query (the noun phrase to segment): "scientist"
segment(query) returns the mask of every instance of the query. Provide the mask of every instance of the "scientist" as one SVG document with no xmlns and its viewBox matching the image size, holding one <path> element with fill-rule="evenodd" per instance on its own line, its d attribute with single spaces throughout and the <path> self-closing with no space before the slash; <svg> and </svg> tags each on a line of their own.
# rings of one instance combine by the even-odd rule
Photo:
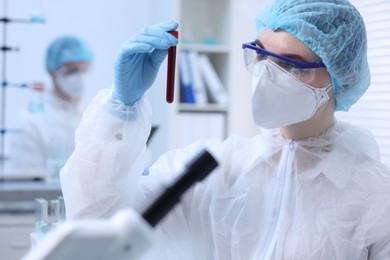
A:
<svg viewBox="0 0 390 260">
<path fill-rule="evenodd" d="M 18 168 L 29 170 L 47 170 L 48 164 L 52 163 L 50 167 L 60 168 L 66 159 L 70 155 L 74 148 L 74 132 L 80 122 L 81 112 L 79 108 L 79 104 L 83 93 L 85 76 L 91 64 L 93 56 L 92 52 L 85 42 L 76 37 L 70 36 L 65 36 L 56 39 L 48 46 L 45 59 L 46 67 L 52 81 L 52 88 L 47 91 L 43 97 L 42 109 L 39 111 L 29 111 L 23 114 L 21 124 L 22 134 L 16 135 L 11 140 L 11 153 L 10 157 L 14 165 Z M 56 171 L 60 171 L 57 169 L 50 169 Z"/>
<path fill-rule="evenodd" d="M 144 259 L 246 259 L 333 260 L 360 259 L 382 260 L 390 258 L 390 170 L 379 162 L 378 148 L 372 135 L 366 130 L 335 120 L 334 112 L 340 110 L 346 111 L 363 95 L 370 83 L 370 74 L 367 62 L 367 41 L 364 22 L 358 11 L 346 0 L 277 0 L 256 18 L 257 34 L 243 45 L 247 68 L 253 75 L 252 105 L 254 121 L 263 129 L 262 134 L 250 139 L 233 136 L 222 142 L 214 140 L 200 141 L 182 149 L 168 152 L 159 158 L 151 168 L 149 176 L 142 176 L 145 144 L 151 125 L 151 108 L 143 94 L 152 84 L 169 47 L 179 42 L 167 32 L 179 27 L 176 22 L 166 22 L 145 29 L 122 46 L 115 64 L 115 79 L 113 89 L 101 91 L 89 106 L 76 133 L 76 149 L 61 172 L 61 182 L 69 219 L 84 218 L 106 218 L 122 207 L 142 208 L 147 200 L 202 148 L 206 147 L 218 158 L 220 165 L 207 179 L 186 193 L 180 204 L 158 225 L 155 246 Z"/>
</svg>

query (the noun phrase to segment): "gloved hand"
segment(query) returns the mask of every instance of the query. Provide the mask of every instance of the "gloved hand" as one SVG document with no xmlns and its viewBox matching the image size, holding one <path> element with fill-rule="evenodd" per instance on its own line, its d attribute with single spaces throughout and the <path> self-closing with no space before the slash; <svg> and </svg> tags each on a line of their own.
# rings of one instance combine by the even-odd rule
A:
<svg viewBox="0 0 390 260">
<path fill-rule="evenodd" d="M 115 64 L 114 85 L 112 95 L 112 99 L 117 99 L 128 105 L 134 105 L 152 85 L 155 79 L 160 66 L 167 55 L 167 48 L 178 45 L 178 40 L 172 35 L 168 31 L 176 30 L 178 26 L 177 22 L 173 21 L 168 21 L 146 28 L 123 45 L 116 58 Z"/>
</svg>

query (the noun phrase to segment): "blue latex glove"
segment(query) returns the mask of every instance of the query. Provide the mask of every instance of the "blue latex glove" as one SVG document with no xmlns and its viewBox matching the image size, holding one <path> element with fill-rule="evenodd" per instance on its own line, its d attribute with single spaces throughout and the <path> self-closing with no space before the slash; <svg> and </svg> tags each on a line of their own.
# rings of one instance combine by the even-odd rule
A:
<svg viewBox="0 0 390 260">
<path fill-rule="evenodd" d="M 167 51 L 169 47 L 178 45 L 178 40 L 167 31 L 172 31 L 177 29 L 178 23 L 174 21 L 168 21 L 146 28 L 123 45 L 118 54 L 115 63 L 115 77 L 112 98 L 117 99 L 128 105 L 134 105 L 152 85 L 155 80 L 158 71 L 161 64 L 167 55 Z"/>
</svg>

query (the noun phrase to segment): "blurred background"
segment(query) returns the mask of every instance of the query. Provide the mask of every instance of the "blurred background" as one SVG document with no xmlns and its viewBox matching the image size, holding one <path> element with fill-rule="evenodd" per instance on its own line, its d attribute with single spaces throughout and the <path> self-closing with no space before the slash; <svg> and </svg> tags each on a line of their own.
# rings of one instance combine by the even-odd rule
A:
<svg viewBox="0 0 390 260">
<path fill-rule="evenodd" d="M 51 87 L 51 81 L 45 67 L 45 53 L 49 44 L 58 37 L 66 35 L 71 35 L 82 38 L 89 46 L 94 54 L 94 58 L 91 69 L 87 75 L 85 93 L 81 104 L 85 106 L 100 89 L 111 87 L 113 76 L 113 65 L 116 54 L 121 44 L 144 27 L 148 25 L 172 18 L 174 13 L 170 10 L 170 4 L 163 1 L 123 1 L 115 0 L 110 2 L 106 1 L 74 1 L 14 0 L 8 2 L 7 15 L 11 18 L 19 18 L 28 19 L 32 16 L 43 16 L 45 23 L 7 23 L 7 44 L 20 50 L 7 52 L 7 80 L 11 82 L 28 83 L 38 81 L 43 81 L 47 89 Z M 31 99 L 31 92 L 25 88 L 7 88 L 6 107 L 6 126 L 13 125 L 22 111 L 26 109 Z M 159 88 L 154 88 L 155 92 L 151 94 L 152 99 L 156 96 L 156 105 L 164 108 L 164 98 L 163 85 Z M 0 1 L 0 14 L 4 12 L 3 5 L 5 1 Z M 166 130 L 162 128 L 156 134 L 163 135 Z M 1 35 L 4 35 L 4 29 L 1 25 Z M 159 122 L 158 113 L 155 122 Z M 156 109 L 157 114 L 160 109 Z"/>
</svg>

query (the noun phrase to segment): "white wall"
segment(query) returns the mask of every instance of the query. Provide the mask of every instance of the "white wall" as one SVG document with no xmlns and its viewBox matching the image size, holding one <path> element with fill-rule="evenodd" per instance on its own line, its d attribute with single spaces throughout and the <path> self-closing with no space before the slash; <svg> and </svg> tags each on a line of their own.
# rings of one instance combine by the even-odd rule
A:
<svg viewBox="0 0 390 260">
<path fill-rule="evenodd" d="M 8 0 L 8 17 L 13 18 L 29 18 L 37 9 L 41 10 L 48 21 L 44 24 L 19 24 L 13 23 L 8 25 L 7 36 L 8 45 L 19 48 L 20 52 L 12 52 L 7 54 L 7 78 L 8 82 L 27 83 L 38 80 L 50 85 L 50 80 L 45 70 L 44 59 L 46 48 L 51 41 L 59 36 L 67 34 L 78 36 L 84 39 L 91 47 L 95 55 L 93 66 L 88 82 L 85 98 L 86 103 L 96 94 L 99 89 L 110 87 L 112 83 L 114 71 L 113 67 L 115 56 L 121 44 L 147 25 L 171 18 L 169 8 L 168 1 L 146 0 L 141 1 L 135 0 L 114 0 L 108 1 L 80 0 Z M 29 90 L 16 88 L 7 88 L 7 107 L 6 111 L 7 125 L 9 125 L 27 105 L 29 97 Z M 150 97 L 154 107 L 156 124 L 163 124 L 167 108 L 164 104 L 165 96 L 163 90 L 165 83 L 165 65 L 159 74 L 157 82 L 158 87 L 151 90 Z M 163 126 L 151 143 L 156 150 L 166 150 L 163 135 L 165 130 Z M 4 0 L 0 0 L 0 16 L 4 15 Z M 0 32 L 3 36 L 3 29 L 1 25 Z"/>
</svg>

